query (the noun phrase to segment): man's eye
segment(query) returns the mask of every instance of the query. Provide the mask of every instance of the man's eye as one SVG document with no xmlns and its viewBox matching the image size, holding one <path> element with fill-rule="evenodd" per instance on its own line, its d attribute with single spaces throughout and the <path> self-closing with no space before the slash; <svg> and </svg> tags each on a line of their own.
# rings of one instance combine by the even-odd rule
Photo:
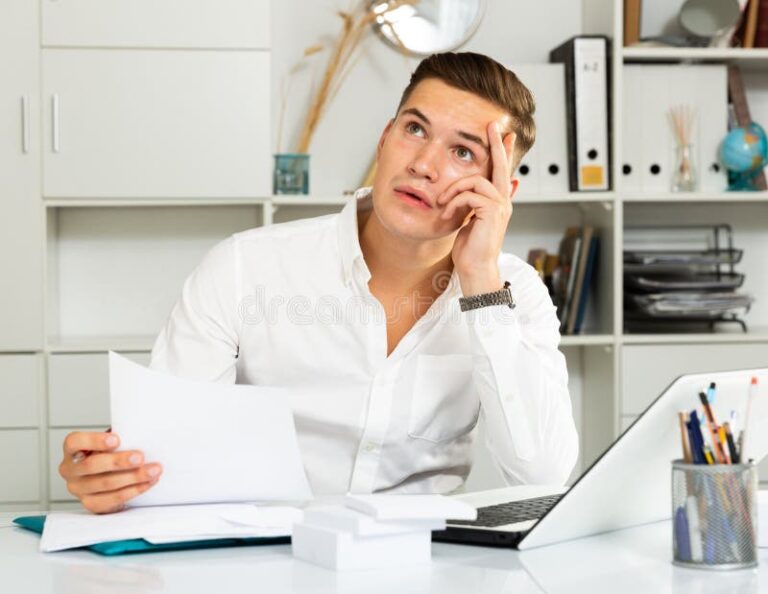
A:
<svg viewBox="0 0 768 594">
<path fill-rule="evenodd" d="M 423 130 L 422 128 L 418 123 L 414 122 L 408 122 L 410 123 L 406 124 L 406 129 L 408 133 L 414 134 L 418 134 L 424 131 Z"/>
<path fill-rule="evenodd" d="M 470 150 L 465 147 L 457 147 L 456 151 L 456 155 L 462 160 L 470 162 L 474 160 L 474 154 Z"/>
</svg>

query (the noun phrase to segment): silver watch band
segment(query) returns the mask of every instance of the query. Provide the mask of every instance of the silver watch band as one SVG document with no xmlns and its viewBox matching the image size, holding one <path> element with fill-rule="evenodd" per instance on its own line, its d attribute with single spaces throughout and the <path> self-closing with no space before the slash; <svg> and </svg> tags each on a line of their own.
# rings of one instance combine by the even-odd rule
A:
<svg viewBox="0 0 768 594">
<path fill-rule="evenodd" d="M 461 311 L 466 311 L 494 305 L 507 305 L 510 309 L 514 309 L 516 305 L 512 296 L 509 281 L 505 281 L 504 286 L 501 290 L 468 297 L 460 297 L 459 300 Z"/>
</svg>

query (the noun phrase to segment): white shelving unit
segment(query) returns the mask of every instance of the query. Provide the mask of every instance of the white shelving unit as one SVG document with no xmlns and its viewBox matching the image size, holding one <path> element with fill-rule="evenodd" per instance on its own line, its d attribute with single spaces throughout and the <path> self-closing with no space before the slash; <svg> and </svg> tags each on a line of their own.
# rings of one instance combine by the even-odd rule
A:
<svg viewBox="0 0 768 594">
<path fill-rule="evenodd" d="M 0 21 L 0 61 L 27 59 L 33 75 L 0 80 L 0 121 L 11 133 L 0 136 L 0 158 L 12 163 L 13 178 L 0 169 L 0 274 L 19 280 L 13 291 L 0 293 L 0 473 L 13 479 L 0 485 L 0 509 L 67 506 L 70 499 L 56 473 L 63 436 L 72 429 L 102 427 L 107 423 L 105 362 L 107 350 L 116 350 L 144 362 L 187 274 L 213 244 L 234 232 L 256 226 L 336 212 L 351 199 L 349 195 L 269 196 L 270 135 L 234 134 L 232 121 L 265 122 L 269 112 L 268 94 L 252 83 L 270 78 L 258 65 L 270 63 L 269 0 L 230 0 L 224 8 L 213 0 L 193 0 L 198 13 L 229 11 L 227 19 L 198 19 L 195 26 L 179 24 L 180 0 L 165 0 L 151 18 L 138 18 L 127 8 L 129 0 L 107 0 L 100 20 L 87 19 L 97 0 L 69 4 L 10 0 L 9 18 Z M 554 252 L 567 225 L 593 224 L 601 233 L 600 274 L 582 335 L 562 337 L 561 347 L 567 359 L 574 410 L 581 435 L 581 467 L 595 458 L 674 376 L 687 371 L 765 364 L 768 360 L 768 274 L 759 256 L 768 249 L 768 193 L 640 194 L 621 191 L 623 66 L 640 62 L 735 62 L 760 74 L 768 70 L 768 50 L 622 48 L 622 0 L 583 0 L 581 22 L 569 33 L 602 33 L 612 37 L 613 153 L 614 191 L 595 193 L 552 192 L 519 196 L 504 249 L 525 257 L 529 248 L 542 247 Z M 748 318 L 748 334 L 623 334 L 622 249 L 625 226 L 654 220 L 679 221 L 685 217 L 733 224 L 736 242 L 746 248 L 743 269 L 758 300 Z M 216 94 L 203 80 L 195 89 L 207 89 L 205 96 L 177 89 L 185 118 L 209 109 L 231 127 L 192 127 L 196 139 L 179 122 L 136 136 L 137 110 L 121 101 L 145 91 L 140 86 L 178 68 L 195 68 L 197 59 L 211 65 L 227 64 L 229 81 L 244 80 Z M 150 69 L 130 76 L 113 76 L 98 106 L 95 95 L 84 98 L 88 107 L 73 105 L 80 88 L 102 92 L 89 73 L 112 73 L 118 60 L 120 67 Z M 59 92 L 58 113 L 54 118 L 53 84 L 66 79 L 59 64 L 71 65 L 88 84 Z M 498 479 L 480 449 L 469 487 L 489 487 Z M 168 176 L 148 159 L 163 141 L 170 152 L 179 144 Z M 106 171 L 120 170 L 119 184 L 100 174 L 81 180 L 89 157 L 105 163 Z M 186 166 L 187 158 L 205 192 L 193 191 L 178 170 Z M 768 123 L 768 92 L 752 105 L 755 118 Z M 226 156 L 248 150 L 255 169 L 247 171 Z M 160 106 L 169 122 L 175 117 L 173 96 Z M 221 103 L 233 94 L 243 100 L 227 114 Z M 71 168 L 52 166 L 58 157 L 71 159 Z M 744 78 L 763 94 L 759 77 Z M 155 68 L 149 55 L 169 58 Z M 216 182 L 223 171 L 230 172 L 228 184 Z M 150 97 L 143 94 L 135 105 L 151 105 Z M 260 26 L 246 29 L 239 25 L 256 19 Z M 58 154 L 52 146 L 58 119 Z M 193 146 L 205 147 L 203 160 Z M 191 81 L 181 72 L 174 81 Z M 103 119 L 113 127 L 98 128 Z"/>
</svg>

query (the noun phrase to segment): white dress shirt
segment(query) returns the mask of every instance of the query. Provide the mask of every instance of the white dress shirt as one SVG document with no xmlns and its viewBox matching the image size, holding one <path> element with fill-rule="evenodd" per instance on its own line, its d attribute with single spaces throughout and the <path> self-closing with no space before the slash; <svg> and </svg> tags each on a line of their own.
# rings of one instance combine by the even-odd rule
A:
<svg viewBox="0 0 768 594">
<path fill-rule="evenodd" d="M 369 187 L 359 190 L 340 213 L 257 228 L 235 234 L 214 247 L 186 281 L 179 300 L 153 346 L 151 367 L 193 379 L 297 388 L 291 402 L 304 463 L 314 493 L 426 492 L 447 493 L 461 486 L 470 471 L 475 428 L 480 414 L 485 418 L 488 446 L 509 483 L 564 484 L 577 459 L 578 443 L 568 390 L 565 360 L 559 349 L 559 324 L 548 291 L 531 266 L 512 254 L 500 254 L 501 279 L 510 281 L 517 307 L 492 306 L 461 313 L 458 302 L 461 292 L 455 269 L 445 289 L 388 356 L 385 309 L 368 289 L 369 273 L 359 244 L 357 210 L 373 208 Z"/>
</svg>

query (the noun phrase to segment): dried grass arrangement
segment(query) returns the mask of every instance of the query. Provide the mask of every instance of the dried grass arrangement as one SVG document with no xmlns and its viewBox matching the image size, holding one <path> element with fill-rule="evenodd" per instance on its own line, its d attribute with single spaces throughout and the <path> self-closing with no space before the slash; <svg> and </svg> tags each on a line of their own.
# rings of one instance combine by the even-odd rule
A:
<svg viewBox="0 0 768 594">
<path fill-rule="evenodd" d="M 356 8 L 349 11 L 337 11 L 342 23 L 341 30 L 332 46 L 322 78 L 314 93 L 300 136 L 296 152 L 307 153 L 318 125 L 327 109 L 355 62 L 359 54 L 358 49 L 366 34 L 372 30 L 371 25 L 378 19 L 386 19 L 386 14 L 404 5 L 415 5 L 419 0 L 392 0 L 375 5 L 366 0 L 359 0 Z M 304 53 L 304 59 L 325 49 L 321 43 L 307 48 Z M 282 133 L 282 113 L 281 115 L 278 136 Z M 289 74 L 289 78 L 296 70 L 295 66 Z"/>
</svg>

